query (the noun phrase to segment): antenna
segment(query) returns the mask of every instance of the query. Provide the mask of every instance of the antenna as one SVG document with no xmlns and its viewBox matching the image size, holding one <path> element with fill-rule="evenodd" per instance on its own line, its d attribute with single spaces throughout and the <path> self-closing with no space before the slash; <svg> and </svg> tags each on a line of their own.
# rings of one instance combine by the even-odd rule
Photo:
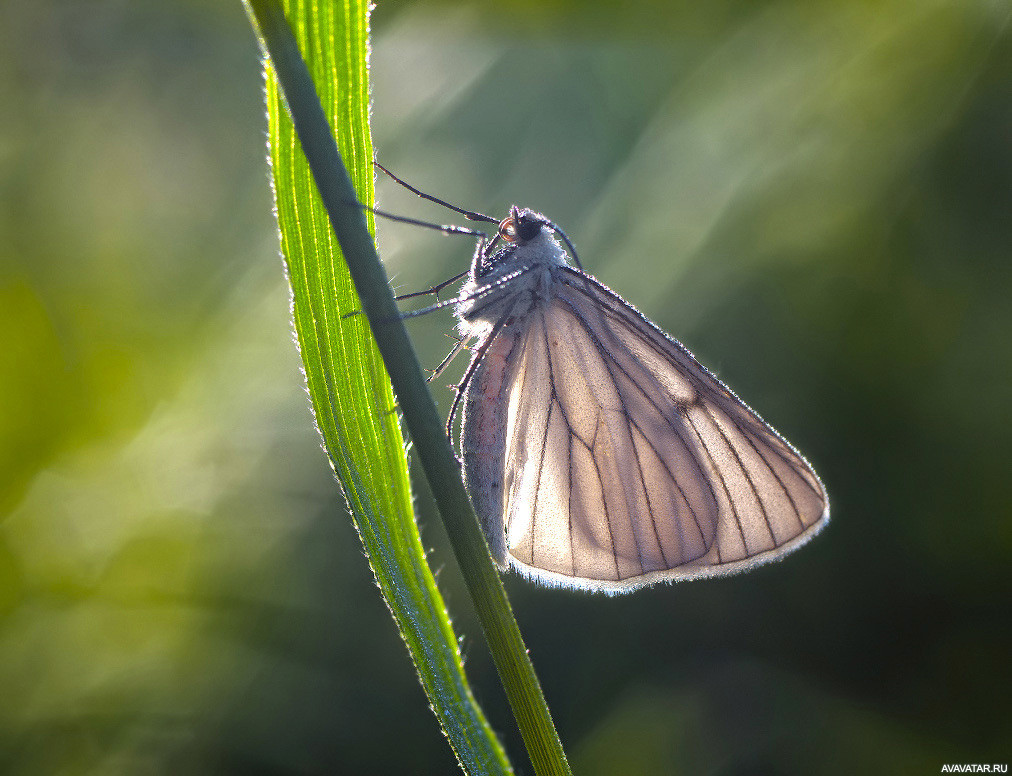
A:
<svg viewBox="0 0 1012 776">
<path fill-rule="evenodd" d="M 433 202 L 463 215 L 469 220 L 498 224 L 500 220 L 486 215 L 458 207 L 436 197 L 425 193 L 410 185 L 392 173 L 377 161 L 373 164 L 398 184 L 422 198 Z"/>
</svg>

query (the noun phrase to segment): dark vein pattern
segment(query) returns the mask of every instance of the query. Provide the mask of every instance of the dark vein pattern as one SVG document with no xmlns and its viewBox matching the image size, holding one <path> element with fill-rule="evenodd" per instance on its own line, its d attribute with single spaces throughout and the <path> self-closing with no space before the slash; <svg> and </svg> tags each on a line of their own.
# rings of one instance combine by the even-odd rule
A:
<svg viewBox="0 0 1012 776">
<path fill-rule="evenodd" d="M 821 483 L 806 461 L 690 354 L 607 288 L 577 270 L 567 268 L 553 285 L 551 300 L 517 301 L 520 326 L 499 322 L 492 340 L 483 343 L 467 388 L 461 438 L 466 479 L 496 557 L 545 582 L 622 590 L 662 580 L 729 573 L 778 556 L 809 538 L 827 517 L 827 500 Z"/>
</svg>

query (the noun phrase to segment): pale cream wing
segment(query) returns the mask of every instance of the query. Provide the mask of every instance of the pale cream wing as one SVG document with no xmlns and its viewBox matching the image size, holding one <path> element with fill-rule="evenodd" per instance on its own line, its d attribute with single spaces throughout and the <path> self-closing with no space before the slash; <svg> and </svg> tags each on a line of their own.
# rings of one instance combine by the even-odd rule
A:
<svg viewBox="0 0 1012 776">
<path fill-rule="evenodd" d="M 503 398 L 508 401 L 503 455 L 505 544 L 513 566 L 541 582 L 619 592 L 663 580 L 730 573 L 780 556 L 809 539 L 828 518 L 828 501 L 822 484 L 806 460 L 676 342 L 669 338 L 613 292 L 577 270 L 567 270 L 551 301 L 532 309 L 524 323 L 518 355 Z"/>
</svg>

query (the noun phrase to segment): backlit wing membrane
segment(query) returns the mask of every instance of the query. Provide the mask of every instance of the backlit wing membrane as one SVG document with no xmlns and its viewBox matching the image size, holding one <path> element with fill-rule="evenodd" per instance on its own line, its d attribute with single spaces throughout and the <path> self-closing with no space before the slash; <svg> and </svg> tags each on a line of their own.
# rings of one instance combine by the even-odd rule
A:
<svg viewBox="0 0 1012 776">
<path fill-rule="evenodd" d="M 505 550 L 514 568 L 544 583 L 620 591 L 660 581 L 732 573 L 780 556 L 812 537 L 828 517 L 828 501 L 821 482 L 805 459 L 684 349 L 611 291 L 580 271 L 568 267 L 553 286 L 551 299 L 533 307 L 519 328 L 506 328 L 496 336 L 470 390 L 497 393 L 505 418 L 491 419 L 471 412 L 471 424 L 499 425 L 504 445 L 493 447 L 496 459 L 476 463 L 501 473 L 501 494 L 481 512 L 498 510 L 504 519 Z"/>
</svg>

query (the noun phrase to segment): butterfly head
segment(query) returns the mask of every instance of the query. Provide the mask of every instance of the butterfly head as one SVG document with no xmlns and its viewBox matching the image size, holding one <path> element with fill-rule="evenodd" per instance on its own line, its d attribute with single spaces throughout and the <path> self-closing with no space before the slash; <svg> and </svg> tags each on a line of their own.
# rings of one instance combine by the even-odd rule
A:
<svg viewBox="0 0 1012 776">
<path fill-rule="evenodd" d="M 507 243 L 517 245 L 523 245 L 537 237 L 548 222 L 543 216 L 526 208 L 522 209 L 513 204 L 507 218 L 499 223 L 498 236 Z"/>
</svg>

